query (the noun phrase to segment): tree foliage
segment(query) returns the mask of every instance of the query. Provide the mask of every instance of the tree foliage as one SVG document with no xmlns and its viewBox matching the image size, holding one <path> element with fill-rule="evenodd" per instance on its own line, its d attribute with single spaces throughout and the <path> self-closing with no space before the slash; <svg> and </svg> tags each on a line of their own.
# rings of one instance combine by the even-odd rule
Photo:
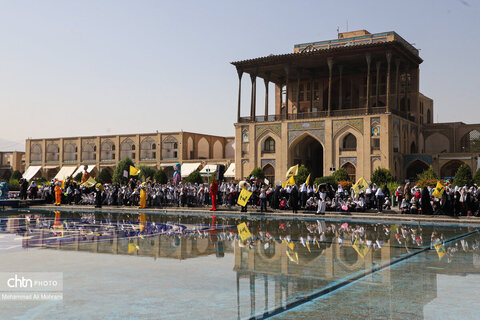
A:
<svg viewBox="0 0 480 320">
<path fill-rule="evenodd" d="M 334 172 L 333 175 L 333 176 L 337 182 L 342 181 L 350 181 L 350 178 L 345 168 L 340 168 Z"/>
<path fill-rule="evenodd" d="M 395 179 L 391 173 L 388 169 L 379 167 L 373 173 L 371 177 L 371 182 L 376 184 L 377 186 L 381 187 L 387 183 L 395 181 Z"/>
<path fill-rule="evenodd" d="M 112 183 L 112 176 L 109 170 L 105 168 L 103 168 L 98 175 L 96 180 L 101 183 L 103 184 L 106 183 Z"/>
<path fill-rule="evenodd" d="M 22 174 L 19 172 L 21 171 L 15 170 L 12 174 L 10 178 L 12 179 L 19 180 L 22 178 Z"/>
<path fill-rule="evenodd" d="M 463 187 L 461 186 L 470 186 L 472 183 L 472 173 L 469 166 L 466 164 L 462 164 L 458 169 L 455 175 L 455 176 L 453 184 L 455 186 Z"/>
<path fill-rule="evenodd" d="M 195 183 L 202 184 L 203 182 L 202 176 L 201 176 L 199 171 L 198 170 L 194 170 L 186 179 L 185 177 L 185 182 Z"/>
<path fill-rule="evenodd" d="M 477 186 L 480 186 L 480 167 L 475 173 L 473 176 L 473 183 L 477 184 Z"/>
<path fill-rule="evenodd" d="M 332 176 L 322 176 L 324 177 L 319 177 L 315 179 L 314 184 L 317 185 L 325 183 L 330 184 L 334 186 L 338 184 L 337 183 L 336 179 Z"/>
<path fill-rule="evenodd" d="M 83 173 L 79 172 L 73 179 L 74 180 L 77 182 L 80 182 L 82 178 Z"/>
<path fill-rule="evenodd" d="M 156 172 L 157 171 L 156 168 L 149 166 L 143 165 L 141 165 L 137 168 L 141 170 L 139 176 L 138 176 L 140 180 L 145 181 L 149 180 L 147 179 L 153 180 Z"/>
<path fill-rule="evenodd" d="M 253 169 L 250 174 L 249 177 L 253 175 L 255 178 L 260 179 L 264 179 L 265 177 L 264 171 L 259 167 L 257 167 Z"/>
<path fill-rule="evenodd" d="M 423 173 L 418 174 L 418 178 L 420 181 L 425 180 L 438 180 L 439 178 L 437 174 L 435 172 L 432 166 L 428 166 L 430 167 L 422 172 Z"/>
<path fill-rule="evenodd" d="M 8 182 L 8 185 L 9 191 L 19 191 L 20 189 L 19 181 L 16 179 L 11 178 Z"/>
<path fill-rule="evenodd" d="M 295 181 L 297 185 L 301 185 L 301 184 L 305 183 L 306 180 L 309 174 L 308 170 L 303 164 L 299 166 L 297 174 L 294 178 Z"/>
<path fill-rule="evenodd" d="M 130 166 L 134 165 L 132 160 L 128 157 L 120 161 L 115 169 L 112 181 L 114 182 L 112 183 L 123 185 L 127 183 L 129 179 L 125 177 L 124 176 L 124 171 L 125 169 L 128 173 L 129 172 Z"/>
<path fill-rule="evenodd" d="M 154 178 L 155 179 L 157 183 L 164 184 L 166 184 L 168 181 L 167 175 L 165 173 L 162 169 L 160 169 L 155 173 Z"/>
</svg>

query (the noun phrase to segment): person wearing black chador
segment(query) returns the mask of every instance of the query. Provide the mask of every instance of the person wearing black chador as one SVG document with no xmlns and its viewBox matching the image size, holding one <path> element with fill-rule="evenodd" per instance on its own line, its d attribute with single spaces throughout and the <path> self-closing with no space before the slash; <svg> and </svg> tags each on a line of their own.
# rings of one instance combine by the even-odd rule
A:
<svg viewBox="0 0 480 320">
<path fill-rule="evenodd" d="M 298 201 L 298 190 L 296 184 L 292 189 L 289 198 L 289 205 L 290 207 L 293 211 L 293 213 L 297 213 Z"/>
<path fill-rule="evenodd" d="M 430 194 L 427 188 L 428 187 L 424 187 L 422 191 L 421 200 L 421 213 L 424 215 L 432 215 L 433 213 L 433 209 L 430 200 Z"/>
</svg>

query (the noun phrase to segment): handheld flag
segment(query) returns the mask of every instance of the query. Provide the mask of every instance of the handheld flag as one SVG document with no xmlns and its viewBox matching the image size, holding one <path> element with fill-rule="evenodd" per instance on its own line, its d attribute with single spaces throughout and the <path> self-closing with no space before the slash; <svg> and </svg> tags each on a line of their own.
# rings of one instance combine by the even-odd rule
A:
<svg viewBox="0 0 480 320">
<path fill-rule="evenodd" d="M 245 222 L 241 223 L 242 224 L 237 225 L 238 233 L 242 241 L 244 241 L 252 237 L 252 235 L 249 230 Z"/>
<path fill-rule="evenodd" d="M 361 192 L 367 189 L 368 187 L 368 183 L 362 176 L 352 188 L 355 192 L 357 195 Z"/>
<path fill-rule="evenodd" d="M 88 188 L 90 188 L 96 185 L 97 182 L 96 181 L 93 177 L 89 177 L 89 179 L 80 185 L 84 186 Z"/>
<path fill-rule="evenodd" d="M 238 198 L 237 203 L 238 204 L 243 207 L 245 207 L 249 199 L 252 194 L 253 193 L 245 189 L 242 189 Z"/>
<path fill-rule="evenodd" d="M 437 198 L 441 198 L 445 190 L 444 186 L 438 181 L 434 191 L 433 194 L 433 196 Z"/>
<path fill-rule="evenodd" d="M 292 176 L 283 183 L 282 184 L 282 188 L 284 188 L 288 185 L 292 185 L 291 186 L 295 185 L 295 182 L 293 174 Z"/>
<path fill-rule="evenodd" d="M 286 174 L 286 178 L 288 178 L 292 176 L 296 176 L 298 173 L 298 168 L 299 168 L 298 164 L 289 168 Z"/>
<path fill-rule="evenodd" d="M 130 176 L 137 176 L 140 172 L 141 170 L 136 168 L 132 166 L 131 165 L 129 170 Z"/>
<path fill-rule="evenodd" d="M 306 186 L 308 186 L 310 181 L 311 174 L 309 174 L 305 182 Z"/>
</svg>

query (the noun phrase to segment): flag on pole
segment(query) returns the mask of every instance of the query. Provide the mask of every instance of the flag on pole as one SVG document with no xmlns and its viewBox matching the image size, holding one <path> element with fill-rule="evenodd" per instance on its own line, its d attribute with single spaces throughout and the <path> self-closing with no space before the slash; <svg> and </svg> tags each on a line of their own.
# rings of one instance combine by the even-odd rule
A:
<svg viewBox="0 0 480 320">
<path fill-rule="evenodd" d="M 437 198 L 441 198 L 445 190 L 444 186 L 438 181 L 434 191 L 433 194 L 433 196 Z"/>
<path fill-rule="evenodd" d="M 252 192 L 251 192 L 246 189 L 242 189 L 242 190 L 239 195 L 237 202 L 240 206 L 245 207 L 248 201 L 252 194 Z"/>
<path fill-rule="evenodd" d="M 367 181 L 362 177 L 357 181 L 357 183 L 351 188 L 356 192 L 354 193 L 358 195 L 361 192 L 367 189 L 368 187 L 369 186 Z"/>
<path fill-rule="evenodd" d="M 290 175 L 290 178 L 285 181 L 282 185 L 282 188 L 284 188 L 288 185 L 293 185 L 291 186 L 295 185 L 295 182 L 293 174 L 291 177 Z"/>
<path fill-rule="evenodd" d="M 88 188 L 95 186 L 97 182 L 96 181 L 93 177 L 89 177 L 89 179 L 80 185 L 87 187 Z"/>
<path fill-rule="evenodd" d="M 299 168 L 298 164 L 289 168 L 286 174 L 286 178 L 288 178 L 292 176 L 296 176 L 298 173 L 298 168 Z"/>
<path fill-rule="evenodd" d="M 137 176 L 140 172 L 141 170 L 136 168 L 132 166 L 131 165 L 129 170 L 130 176 Z"/>
<path fill-rule="evenodd" d="M 307 178 L 305 183 L 307 187 L 309 185 L 311 174 L 309 174 Z"/>
</svg>

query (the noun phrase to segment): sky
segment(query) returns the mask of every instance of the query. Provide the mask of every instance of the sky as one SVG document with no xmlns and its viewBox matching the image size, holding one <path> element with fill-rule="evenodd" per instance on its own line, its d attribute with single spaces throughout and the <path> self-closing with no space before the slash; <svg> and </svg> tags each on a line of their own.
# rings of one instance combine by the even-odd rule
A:
<svg viewBox="0 0 480 320">
<path fill-rule="evenodd" d="M 434 99 L 434 120 L 440 122 L 463 121 L 467 123 L 480 123 L 480 110 L 477 97 L 480 71 L 478 34 L 480 30 L 480 1 L 475 0 L 321 1 L 246 0 L 238 1 L 158 1 L 90 0 L 74 1 L 0 0 L 0 149 L 21 149 L 26 138 L 40 138 L 151 132 L 188 131 L 233 137 L 236 118 L 238 81 L 235 68 L 229 62 L 276 54 L 291 53 L 296 43 L 335 39 L 338 31 L 365 29 L 372 33 L 395 31 L 421 51 L 420 55 L 424 60 L 420 67 L 420 88 L 422 93 Z M 242 114 L 248 114 L 250 79 L 243 77 Z M 257 105 L 263 105 L 263 82 L 258 81 Z M 273 93 L 270 108 L 273 114 Z"/>
</svg>

